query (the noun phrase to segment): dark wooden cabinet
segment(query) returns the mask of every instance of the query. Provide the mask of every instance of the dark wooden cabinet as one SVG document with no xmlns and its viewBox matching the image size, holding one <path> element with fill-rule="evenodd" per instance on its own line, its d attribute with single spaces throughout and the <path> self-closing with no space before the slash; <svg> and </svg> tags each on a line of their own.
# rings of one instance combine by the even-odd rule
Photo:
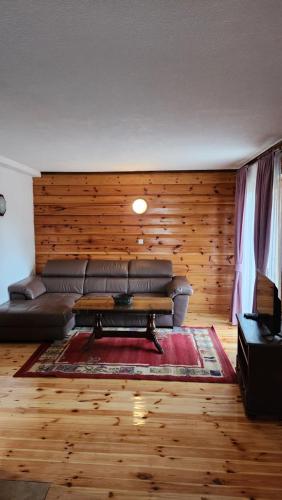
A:
<svg viewBox="0 0 282 500">
<path fill-rule="evenodd" d="M 277 337 L 273 338 L 268 338 L 263 336 L 266 332 L 265 327 L 252 320 L 244 318 L 244 315 L 238 315 L 238 343 L 237 362 L 236 366 L 238 379 L 240 385 L 247 416 L 266 415 L 275 415 L 282 418 L 282 340 Z"/>
</svg>

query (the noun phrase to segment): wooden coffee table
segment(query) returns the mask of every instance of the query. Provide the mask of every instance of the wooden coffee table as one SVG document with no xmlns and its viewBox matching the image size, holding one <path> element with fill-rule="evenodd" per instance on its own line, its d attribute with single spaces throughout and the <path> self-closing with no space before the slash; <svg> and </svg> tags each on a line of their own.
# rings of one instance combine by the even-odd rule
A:
<svg viewBox="0 0 282 500">
<path fill-rule="evenodd" d="M 93 315 L 93 331 L 83 348 L 87 350 L 92 346 L 95 340 L 104 337 L 117 337 L 140 338 L 145 338 L 152 341 L 160 354 L 164 352 L 157 339 L 157 332 L 155 322 L 155 318 L 156 314 L 163 315 L 173 314 L 173 303 L 171 299 L 166 297 L 138 298 L 134 297 L 131 305 L 116 305 L 112 297 L 98 297 L 92 298 L 82 297 L 73 305 L 73 313 L 85 313 Z M 130 331 L 114 329 L 112 330 L 103 330 L 102 317 L 109 313 L 122 313 L 125 315 L 143 314 L 147 316 L 147 328 L 143 331 Z"/>
</svg>

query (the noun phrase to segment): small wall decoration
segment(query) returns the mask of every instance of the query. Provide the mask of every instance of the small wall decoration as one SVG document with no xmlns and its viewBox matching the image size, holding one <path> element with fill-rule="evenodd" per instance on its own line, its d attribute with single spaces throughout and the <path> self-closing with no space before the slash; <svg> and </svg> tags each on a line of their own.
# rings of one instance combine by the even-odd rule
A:
<svg viewBox="0 0 282 500">
<path fill-rule="evenodd" d="M 0 216 L 4 216 L 4 215 L 6 211 L 6 201 L 3 195 L 1 193 L 0 195 Z"/>
</svg>

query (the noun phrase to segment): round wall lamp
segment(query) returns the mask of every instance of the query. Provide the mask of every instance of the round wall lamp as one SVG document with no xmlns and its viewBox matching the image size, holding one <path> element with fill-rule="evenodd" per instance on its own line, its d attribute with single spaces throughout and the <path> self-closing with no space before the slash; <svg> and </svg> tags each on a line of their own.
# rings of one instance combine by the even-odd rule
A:
<svg viewBox="0 0 282 500">
<path fill-rule="evenodd" d="M 132 204 L 132 208 L 135 213 L 137 214 L 141 214 L 145 213 L 148 207 L 147 202 L 143 199 L 136 199 Z"/>
</svg>

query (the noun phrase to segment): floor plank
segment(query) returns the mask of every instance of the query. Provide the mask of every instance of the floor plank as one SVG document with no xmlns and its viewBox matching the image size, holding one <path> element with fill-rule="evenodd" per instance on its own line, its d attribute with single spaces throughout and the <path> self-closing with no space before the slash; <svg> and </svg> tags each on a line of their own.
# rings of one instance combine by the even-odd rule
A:
<svg viewBox="0 0 282 500">
<path fill-rule="evenodd" d="M 282 423 L 278 421 L 248 420 L 245 416 L 237 384 L 213 384 L 127 380 L 110 380 L 35 378 L 12 378 L 15 372 L 36 348 L 36 344 L 0 344 L 0 478 L 48 482 L 52 484 L 46 500 L 139 499 L 227 499 L 244 498 L 281 500 L 282 494 Z M 223 316 L 190 314 L 185 324 L 204 326 L 214 325 L 228 355 L 234 364 L 236 353 L 236 331 Z"/>
</svg>

